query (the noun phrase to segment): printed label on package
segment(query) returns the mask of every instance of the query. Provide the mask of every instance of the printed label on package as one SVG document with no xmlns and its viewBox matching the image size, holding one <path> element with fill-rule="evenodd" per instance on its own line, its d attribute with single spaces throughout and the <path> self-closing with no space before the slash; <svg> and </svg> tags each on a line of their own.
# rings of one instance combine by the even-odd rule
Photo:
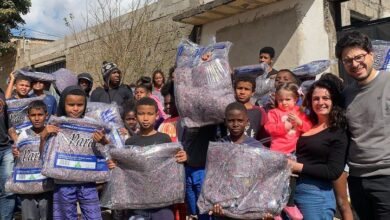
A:
<svg viewBox="0 0 390 220">
<path fill-rule="evenodd" d="M 13 175 L 14 179 L 14 182 L 39 182 L 44 180 L 48 178 L 44 176 L 41 173 L 41 168 L 15 168 L 14 171 Z"/>
<path fill-rule="evenodd" d="M 92 127 L 81 126 L 76 124 L 68 123 L 61 123 L 59 126 L 59 128 L 63 128 L 68 129 L 80 131 L 84 132 L 93 133 L 97 130 L 96 128 Z"/>
<path fill-rule="evenodd" d="M 108 169 L 106 164 L 106 160 L 102 157 L 95 156 L 89 155 L 80 155 L 72 154 L 60 153 L 56 153 L 55 159 L 54 162 L 54 167 L 58 168 L 73 169 L 78 170 L 99 171 L 107 171 Z"/>
<path fill-rule="evenodd" d="M 381 69 L 384 70 L 390 70 L 390 49 L 389 49 L 385 58 L 384 64 L 383 65 Z"/>
</svg>

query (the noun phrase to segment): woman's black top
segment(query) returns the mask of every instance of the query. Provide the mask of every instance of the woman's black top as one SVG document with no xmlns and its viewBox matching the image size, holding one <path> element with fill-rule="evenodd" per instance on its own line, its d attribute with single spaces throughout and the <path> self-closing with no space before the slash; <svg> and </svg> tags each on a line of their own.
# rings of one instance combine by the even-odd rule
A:
<svg viewBox="0 0 390 220">
<path fill-rule="evenodd" d="M 301 136 L 298 140 L 296 154 L 298 162 L 303 164 L 301 175 L 303 177 L 317 178 L 327 180 L 336 180 L 342 173 L 345 167 L 348 144 L 348 138 L 345 130 L 342 129 L 332 130 L 328 128 L 318 133 L 310 136 Z"/>
</svg>

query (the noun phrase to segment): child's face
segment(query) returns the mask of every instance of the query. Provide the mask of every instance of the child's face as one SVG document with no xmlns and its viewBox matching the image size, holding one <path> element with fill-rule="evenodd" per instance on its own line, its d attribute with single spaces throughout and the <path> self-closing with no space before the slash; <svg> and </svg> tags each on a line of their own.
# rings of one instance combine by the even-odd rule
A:
<svg viewBox="0 0 390 220">
<path fill-rule="evenodd" d="M 236 137 L 240 137 L 244 134 L 246 127 L 248 124 L 248 118 L 246 114 L 242 111 L 238 110 L 232 110 L 226 113 L 226 125 L 228 129 L 231 136 Z"/>
<path fill-rule="evenodd" d="M 143 88 L 136 88 L 135 93 L 135 98 L 137 101 L 144 97 L 146 97 L 150 94 Z"/>
<path fill-rule="evenodd" d="M 40 91 L 44 90 L 45 86 L 44 82 L 37 81 L 32 83 L 32 87 L 34 91 Z"/>
<path fill-rule="evenodd" d="M 270 67 L 272 64 L 272 60 L 271 56 L 267 53 L 261 53 L 259 56 L 259 63 L 263 63 L 263 62 L 269 65 Z"/>
<path fill-rule="evenodd" d="M 162 86 L 163 84 L 163 77 L 161 73 L 157 73 L 156 75 L 155 73 L 154 82 L 155 86 Z"/>
<path fill-rule="evenodd" d="M 25 80 L 18 80 L 15 85 L 15 89 L 16 93 L 20 96 L 24 96 L 28 95 L 29 92 L 31 87 L 30 88 L 31 84 L 29 81 Z"/>
<path fill-rule="evenodd" d="M 80 78 L 78 84 L 84 91 L 88 89 L 90 85 L 90 81 L 89 81 L 86 79 L 81 78 L 81 80 Z"/>
<path fill-rule="evenodd" d="M 84 111 L 85 107 L 85 98 L 84 96 L 76 95 L 67 95 L 65 99 L 65 110 L 67 117 L 76 118 L 80 118 L 82 115 Z"/>
<path fill-rule="evenodd" d="M 285 83 L 291 83 L 295 82 L 294 78 L 293 77 L 289 72 L 283 72 L 285 71 L 281 72 L 280 72 L 276 74 L 275 83 L 275 87 L 277 87 L 282 84 Z"/>
<path fill-rule="evenodd" d="M 278 106 L 278 108 L 284 110 L 290 110 L 296 105 L 297 99 L 294 94 L 293 92 L 282 89 L 276 93 L 276 98 L 275 96 Z"/>
<path fill-rule="evenodd" d="M 33 128 L 40 129 L 38 128 L 43 128 L 45 124 L 46 119 L 48 115 L 42 108 L 33 108 L 29 110 L 28 117 L 32 124 Z"/>
<path fill-rule="evenodd" d="M 244 104 L 250 101 L 250 99 L 253 95 L 254 91 L 252 89 L 252 85 L 250 82 L 246 82 L 243 81 L 239 82 L 238 82 L 235 89 L 235 96 L 237 101 Z"/>
<path fill-rule="evenodd" d="M 172 97 L 169 93 L 168 95 L 164 96 L 164 109 L 165 113 L 170 115 L 173 116 L 179 115 L 178 114 L 176 106 L 174 97 Z"/>
<path fill-rule="evenodd" d="M 139 105 L 136 110 L 136 117 L 141 129 L 149 129 L 153 127 L 157 119 L 157 112 L 154 106 L 146 105 Z"/>
<path fill-rule="evenodd" d="M 135 129 L 137 125 L 137 120 L 136 115 L 134 111 L 130 111 L 126 113 L 124 120 L 128 128 L 130 128 L 135 130 Z"/>
</svg>

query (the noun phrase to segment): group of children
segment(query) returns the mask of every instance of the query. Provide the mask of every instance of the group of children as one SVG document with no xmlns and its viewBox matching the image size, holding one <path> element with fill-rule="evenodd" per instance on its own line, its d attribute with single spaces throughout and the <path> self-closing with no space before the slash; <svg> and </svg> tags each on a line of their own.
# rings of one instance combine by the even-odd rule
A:
<svg viewBox="0 0 390 220">
<path fill-rule="evenodd" d="M 301 134 L 311 128 L 311 124 L 299 105 L 302 98 L 298 91 L 298 80 L 290 70 L 281 70 L 276 74 L 275 83 L 275 92 L 266 97 L 266 103 L 263 107 L 252 104 L 251 99 L 254 94 L 256 86 L 255 79 L 251 76 L 238 76 L 234 78 L 233 82 L 236 101 L 227 106 L 225 113 L 225 126 L 218 126 L 215 132 L 208 132 L 209 126 L 195 130 L 184 127 L 180 120 L 179 114 L 175 104 L 174 80 L 169 81 L 159 88 L 160 98 L 153 94 L 153 84 L 148 77 L 142 77 L 137 84 L 134 93 L 134 101 L 127 102 L 122 107 L 122 117 L 125 127 L 121 131 L 131 137 L 125 141 L 125 145 L 133 145 L 144 146 L 172 142 L 183 142 L 184 150 L 178 151 L 174 156 L 178 163 L 184 163 L 186 167 L 186 196 L 187 212 L 183 211 L 183 206 L 166 207 L 148 210 L 130 210 L 129 215 L 130 219 L 184 219 L 186 215 L 193 219 L 209 219 L 208 215 L 199 215 L 196 205 L 196 201 L 199 195 L 204 174 L 204 163 L 209 140 L 215 140 L 258 147 L 267 146 L 272 150 L 287 154 L 294 155 L 297 139 Z M 41 136 L 41 142 L 40 148 L 41 152 L 47 138 L 58 133 L 59 128 L 45 123 L 51 115 L 62 116 L 72 118 L 83 118 L 88 104 L 87 99 L 87 93 L 80 86 L 70 86 L 62 92 L 58 105 L 53 97 L 43 93 L 46 82 L 38 81 L 33 81 L 22 75 L 10 79 L 10 85 L 6 92 L 6 97 L 10 99 L 20 99 L 30 97 L 30 86 L 33 90 L 33 96 L 46 96 L 42 101 L 33 101 L 28 108 L 28 117 L 33 127 L 19 134 L 10 129 L 10 135 L 15 142 L 24 137 L 33 136 Z M 54 194 L 46 193 L 39 195 L 21 195 L 22 213 L 23 219 L 57 219 L 77 219 L 77 201 L 80 207 L 83 219 L 102 219 L 96 183 L 80 183 L 61 181 L 56 181 Z M 289 203 L 284 210 L 293 219 L 302 219 L 302 216 L 294 205 L 292 192 Z M 93 135 L 93 140 L 104 145 L 109 143 L 104 131 L 96 131 Z M 114 169 L 117 164 L 112 160 L 107 160 L 108 169 Z M 217 215 L 223 214 L 223 210 L 218 208 L 210 211 Z M 13 153 L 15 157 L 19 156 L 18 148 L 13 148 Z M 201 144 L 197 137 L 201 137 L 205 140 Z M 202 144 L 203 149 L 193 149 Z M 11 88 L 15 87 L 14 96 Z M 292 187 L 295 179 L 291 178 Z M 154 73 L 158 75 L 163 73 Z"/>
</svg>

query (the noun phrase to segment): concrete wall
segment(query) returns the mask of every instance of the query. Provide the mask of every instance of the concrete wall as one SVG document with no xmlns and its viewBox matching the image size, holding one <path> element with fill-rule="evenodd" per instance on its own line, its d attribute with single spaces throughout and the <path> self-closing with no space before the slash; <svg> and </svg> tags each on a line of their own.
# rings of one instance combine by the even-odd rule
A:
<svg viewBox="0 0 390 220">
<path fill-rule="evenodd" d="M 330 55 L 328 34 L 325 25 L 325 19 L 324 12 L 326 9 L 322 0 L 283 0 L 257 9 L 208 24 L 204 25 L 202 30 L 201 41 L 202 44 L 207 44 L 212 37 L 216 36 L 217 41 L 231 41 L 234 45 L 231 50 L 230 59 L 232 66 L 238 66 L 258 63 L 258 55 L 259 49 L 265 46 L 271 46 L 275 48 L 276 52 L 276 61 L 274 65 L 276 69 L 287 68 L 292 68 L 311 61 L 321 59 L 328 59 Z"/>
<path fill-rule="evenodd" d="M 368 20 L 372 20 L 380 18 L 390 17 L 390 0 L 349 0 L 349 1 L 342 3 L 342 26 L 346 26 L 351 24 L 350 18 L 351 14 L 351 11 L 360 15 L 368 19 Z"/>
</svg>

